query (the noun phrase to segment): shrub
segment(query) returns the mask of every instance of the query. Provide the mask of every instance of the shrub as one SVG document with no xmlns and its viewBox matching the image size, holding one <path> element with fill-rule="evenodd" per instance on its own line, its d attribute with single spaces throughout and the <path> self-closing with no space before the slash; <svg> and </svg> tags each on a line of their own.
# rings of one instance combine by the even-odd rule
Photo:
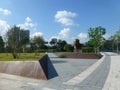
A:
<svg viewBox="0 0 120 90">
<path fill-rule="evenodd" d="M 85 53 L 93 53 L 94 52 L 94 48 L 92 47 L 82 47 L 82 52 Z"/>
</svg>

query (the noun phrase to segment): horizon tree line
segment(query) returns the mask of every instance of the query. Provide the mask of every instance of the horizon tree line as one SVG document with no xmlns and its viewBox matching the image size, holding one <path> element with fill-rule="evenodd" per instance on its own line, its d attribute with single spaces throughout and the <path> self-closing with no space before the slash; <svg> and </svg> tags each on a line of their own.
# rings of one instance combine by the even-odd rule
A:
<svg viewBox="0 0 120 90">
<path fill-rule="evenodd" d="M 52 38 L 50 42 L 49 42 L 51 46 L 47 45 L 46 44 L 44 38 L 41 36 L 35 36 L 32 38 L 30 38 L 30 32 L 29 30 L 21 29 L 20 27 L 14 26 L 12 27 L 10 27 L 6 33 L 6 41 L 3 40 L 2 36 L 0 36 L 0 52 L 12 52 L 14 58 L 18 58 L 19 57 L 19 53 L 31 52 L 35 52 L 35 56 L 36 55 L 40 52 L 51 51 L 73 51 L 73 45 L 69 44 L 64 40 L 59 39 L 55 38 Z M 120 29 L 113 35 L 107 40 L 103 37 L 106 33 L 106 29 L 100 26 L 97 27 L 91 28 L 88 29 L 88 31 L 89 41 L 84 45 L 83 46 L 83 50 L 86 49 L 88 51 L 95 52 L 93 53 L 99 54 L 100 50 L 117 50 L 117 53 L 120 49 Z"/>
</svg>

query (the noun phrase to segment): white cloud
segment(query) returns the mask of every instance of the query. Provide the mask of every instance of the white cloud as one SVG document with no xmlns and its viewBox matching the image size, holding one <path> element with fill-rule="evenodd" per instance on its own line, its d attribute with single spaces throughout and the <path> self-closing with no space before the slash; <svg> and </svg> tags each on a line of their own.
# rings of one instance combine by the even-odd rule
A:
<svg viewBox="0 0 120 90">
<path fill-rule="evenodd" d="M 33 23 L 31 18 L 30 17 L 26 17 L 25 22 L 22 24 L 20 24 L 16 25 L 24 29 L 26 29 L 33 28 L 37 25 Z"/>
<path fill-rule="evenodd" d="M 76 17 L 77 15 L 78 14 L 68 11 L 64 10 L 62 11 L 57 11 L 56 15 L 54 16 L 56 21 L 57 22 L 58 22 L 66 26 L 74 25 L 74 22 L 72 18 Z"/>
<path fill-rule="evenodd" d="M 44 34 L 41 32 L 35 32 L 36 30 L 36 24 L 33 23 L 31 19 L 32 18 L 27 17 L 25 20 L 24 24 L 20 24 L 16 25 L 19 26 L 24 29 L 31 29 L 33 30 L 31 31 L 36 33 L 32 33 L 30 36 L 32 37 L 33 36 L 42 36 Z M 6 22 L 8 21 L 0 20 L 0 35 L 3 35 L 1 36 L 5 35 L 6 31 L 7 33 L 8 28 L 10 28 L 10 25 Z"/>
<path fill-rule="evenodd" d="M 112 35 L 106 34 L 102 36 L 106 39 L 107 39 Z"/>
<path fill-rule="evenodd" d="M 61 18 L 57 20 L 59 21 L 57 22 L 61 22 L 60 23 L 67 26 L 72 25 L 74 24 L 73 20 L 72 20 L 68 18 Z"/>
<path fill-rule="evenodd" d="M 67 39 L 70 33 L 70 29 L 68 28 L 64 28 L 64 29 L 60 31 L 59 36 L 59 37 L 65 39 L 66 37 Z"/>
<path fill-rule="evenodd" d="M 0 8 L 0 12 L 5 15 L 10 15 L 11 13 L 11 11 L 6 9 Z"/>
<path fill-rule="evenodd" d="M 43 33 L 41 32 L 36 32 L 32 34 L 31 37 L 32 38 L 35 36 L 43 36 Z"/>
<path fill-rule="evenodd" d="M 83 39 L 88 37 L 86 33 L 81 33 L 77 36 L 81 39 Z"/>
<path fill-rule="evenodd" d="M 84 43 L 88 41 L 88 35 L 85 33 L 80 33 L 78 34 L 78 38 L 79 38 L 81 43 Z"/>
<path fill-rule="evenodd" d="M 69 38 L 68 38 L 70 34 L 70 29 L 69 28 L 65 28 L 61 30 L 56 36 L 53 36 L 48 40 L 51 41 L 51 39 L 55 38 L 58 39 L 67 40 L 67 42 Z"/>
<path fill-rule="evenodd" d="M 1 36 L 5 35 L 5 34 L 8 29 L 9 27 L 10 29 L 10 26 L 6 21 L 2 20 L 0 20 L 0 35 L 3 35 Z"/>
<path fill-rule="evenodd" d="M 78 14 L 74 13 L 73 13 L 69 11 L 69 12 L 65 10 L 61 11 L 57 11 L 57 15 L 56 13 L 55 18 L 59 18 L 58 19 L 60 18 L 67 17 L 74 17 Z"/>
<path fill-rule="evenodd" d="M 32 22 L 31 18 L 29 17 L 28 17 L 25 19 L 25 22 L 29 22 L 27 23 Z"/>
<path fill-rule="evenodd" d="M 59 39 L 59 37 L 57 36 L 53 36 L 47 40 L 50 42 L 53 38 Z"/>
<path fill-rule="evenodd" d="M 54 38 L 60 39 L 57 37 L 59 36 L 52 36 L 50 39 L 50 40 Z"/>
</svg>

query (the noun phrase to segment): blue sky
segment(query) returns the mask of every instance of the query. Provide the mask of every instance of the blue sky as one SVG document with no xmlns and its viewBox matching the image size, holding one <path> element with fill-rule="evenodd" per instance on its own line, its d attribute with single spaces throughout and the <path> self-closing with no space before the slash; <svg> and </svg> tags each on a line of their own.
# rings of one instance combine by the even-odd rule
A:
<svg viewBox="0 0 120 90">
<path fill-rule="evenodd" d="M 81 42 L 84 42 L 88 40 L 87 33 L 89 28 L 92 27 L 102 26 L 102 27 L 106 28 L 107 34 L 104 36 L 107 38 L 111 35 L 113 35 L 120 27 L 120 1 L 118 0 L 0 0 L 0 35 L 4 35 L 7 30 L 10 26 L 16 25 L 21 27 L 22 28 L 29 29 L 30 31 L 31 37 L 35 36 L 36 35 L 41 35 L 45 38 L 44 39 L 49 41 L 50 39 L 54 37 L 68 41 L 68 43 L 72 43 L 74 41 L 72 40 L 76 38 L 80 39 Z"/>
</svg>

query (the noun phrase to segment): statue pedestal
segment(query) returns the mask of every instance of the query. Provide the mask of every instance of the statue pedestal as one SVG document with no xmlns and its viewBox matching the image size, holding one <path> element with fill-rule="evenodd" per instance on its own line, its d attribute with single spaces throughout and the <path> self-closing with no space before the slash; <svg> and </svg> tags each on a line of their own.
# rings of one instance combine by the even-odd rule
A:
<svg viewBox="0 0 120 90">
<path fill-rule="evenodd" d="M 78 53 L 82 53 L 82 50 L 78 50 L 74 49 L 74 52 Z"/>
</svg>

